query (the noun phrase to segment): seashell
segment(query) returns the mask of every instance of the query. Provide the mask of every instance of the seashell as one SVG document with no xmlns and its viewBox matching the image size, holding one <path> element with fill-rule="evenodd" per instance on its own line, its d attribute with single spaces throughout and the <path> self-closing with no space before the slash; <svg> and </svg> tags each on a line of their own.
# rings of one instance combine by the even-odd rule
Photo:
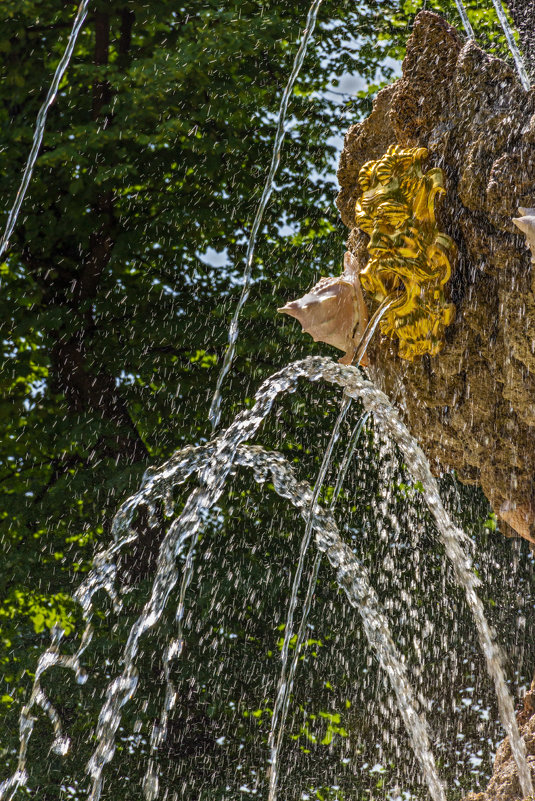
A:
<svg viewBox="0 0 535 801">
<path fill-rule="evenodd" d="M 519 218 L 513 218 L 513 222 L 522 232 L 526 238 L 526 242 L 532 254 L 531 263 L 535 265 L 535 209 L 519 207 L 519 212 L 522 216 Z"/>
<path fill-rule="evenodd" d="M 535 536 L 533 532 L 533 527 L 535 520 L 534 510 L 523 506 L 518 506 L 507 501 L 504 502 L 498 511 L 498 516 L 520 536 L 535 545 Z"/>
<path fill-rule="evenodd" d="M 294 317 L 301 323 L 304 332 L 310 334 L 315 341 L 325 342 L 346 353 L 338 361 L 342 364 L 351 364 L 361 338 L 365 331 L 368 320 L 368 313 L 360 285 L 358 261 L 349 251 L 344 254 L 344 271 L 340 276 L 321 279 L 307 294 L 297 300 L 288 303 L 277 310 Z M 364 367 L 369 363 L 365 355 L 360 362 Z"/>
</svg>

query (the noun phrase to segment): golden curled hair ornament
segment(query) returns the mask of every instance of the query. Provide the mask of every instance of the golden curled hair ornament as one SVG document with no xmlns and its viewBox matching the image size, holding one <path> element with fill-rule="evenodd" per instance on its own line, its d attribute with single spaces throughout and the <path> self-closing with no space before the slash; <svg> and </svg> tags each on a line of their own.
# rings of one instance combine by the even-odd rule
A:
<svg viewBox="0 0 535 801">
<path fill-rule="evenodd" d="M 356 205 L 356 225 L 370 236 L 368 251 L 371 258 L 360 276 L 363 288 L 379 302 L 392 293 L 399 292 L 399 300 L 390 307 L 379 325 L 383 334 L 399 340 L 399 356 L 410 361 L 423 354 L 436 355 L 443 347 L 445 327 L 453 321 L 455 306 L 445 300 L 444 287 L 451 275 L 449 256 L 455 254 L 455 245 L 451 238 L 437 229 L 434 210 L 436 193 L 444 193 L 442 170 L 438 167 L 423 173 L 422 164 L 429 152 L 424 148 L 405 149 L 400 146 L 391 146 L 381 159 L 365 163 L 360 171 L 358 180 L 362 193 Z"/>
</svg>

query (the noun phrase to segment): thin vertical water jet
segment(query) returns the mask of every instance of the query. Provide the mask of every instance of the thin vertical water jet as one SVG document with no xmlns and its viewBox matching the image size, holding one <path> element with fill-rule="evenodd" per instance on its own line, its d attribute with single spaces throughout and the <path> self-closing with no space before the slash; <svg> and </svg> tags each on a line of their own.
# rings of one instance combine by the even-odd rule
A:
<svg viewBox="0 0 535 801">
<path fill-rule="evenodd" d="M 9 213 L 4 233 L 0 242 L 0 258 L 4 255 L 8 247 L 10 238 L 14 230 L 25 195 L 32 176 L 34 167 L 43 138 L 48 111 L 54 101 L 61 81 L 70 62 L 79 33 L 86 19 L 89 0 L 82 0 L 78 8 L 71 32 L 63 55 L 57 67 L 50 87 L 45 100 L 38 112 L 32 145 L 20 185 L 12 208 Z"/>
<path fill-rule="evenodd" d="M 513 31 L 508 21 L 502 5 L 501 0 L 492 0 L 495 9 L 502 28 L 504 33 L 519 76 L 523 87 L 527 92 L 530 88 L 530 80 L 527 73 L 521 53 L 515 40 Z"/>
<path fill-rule="evenodd" d="M 474 31 L 470 22 L 468 16 L 466 9 L 464 5 L 463 0 L 455 0 L 455 3 L 463 24 L 466 33 L 469 39 L 475 39 Z"/>
<path fill-rule="evenodd" d="M 369 413 L 365 412 L 359 419 L 352 433 L 341 463 L 331 503 L 330 508 L 333 510 L 341 491 L 353 456 L 361 434 L 369 418 Z"/>
<path fill-rule="evenodd" d="M 329 468 L 334 447 L 338 439 L 342 423 L 349 408 L 350 402 L 343 401 L 342 408 L 336 421 L 317 476 L 310 504 L 310 513 L 306 521 L 305 531 L 301 541 L 299 559 L 294 575 L 287 613 L 281 657 L 281 670 L 275 703 L 271 720 L 271 725 L 268 741 L 268 747 L 270 754 L 269 786 L 268 801 L 276 801 L 278 777 L 278 759 L 282 733 L 284 729 L 293 681 L 293 675 L 286 675 L 288 662 L 290 642 L 293 637 L 293 622 L 304 565 L 310 542 L 313 526 L 313 513 L 327 473 Z M 308 615 L 308 609 L 303 609 L 302 624 Z M 314 565 L 313 572 L 319 570 L 319 561 Z M 298 656 L 298 645 L 296 641 L 294 653 Z"/>
<path fill-rule="evenodd" d="M 293 654 L 286 679 L 286 665 L 288 658 L 288 649 L 290 638 L 287 634 L 288 620 L 286 622 L 283 650 L 287 640 L 286 654 L 282 660 L 281 671 L 268 742 L 270 750 L 269 794 L 268 801 L 276 801 L 277 796 L 279 757 L 291 695 L 301 649 L 304 642 L 306 627 L 311 607 L 322 558 L 322 554 L 319 550 L 315 557 L 309 580 Z M 360 418 L 355 427 L 342 461 L 336 485 L 329 509 L 332 513 L 342 487 L 353 454 L 361 433 L 369 415 L 366 413 Z M 275 712 L 281 717 L 275 722 Z M 335 431 L 330 437 L 333 441 Z M 278 722 L 278 731 L 275 729 Z M 339 417 L 340 423 L 343 418 Z"/>
<path fill-rule="evenodd" d="M 291 94 L 305 57 L 309 41 L 312 36 L 315 27 L 318 10 L 323 0 L 313 0 L 309 9 L 300 45 L 295 57 L 291 73 L 282 96 L 279 110 L 277 127 L 273 146 L 271 163 L 266 178 L 262 194 L 250 233 L 247 246 L 245 269 L 242 278 L 242 290 L 229 328 L 228 343 L 223 362 L 217 381 L 209 413 L 209 418 L 213 432 L 218 427 L 220 419 L 222 398 L 221 393 L 223 383 L 231 367 L 234 358 L 239 329 L 239 318 L 241 311 L 249 296 L 255 248 L 257 236 L 264 213 L 272 193 L 275 174 L 279 168 L 282 147 L 285 135 L 286 114 Z"/>
</svg>

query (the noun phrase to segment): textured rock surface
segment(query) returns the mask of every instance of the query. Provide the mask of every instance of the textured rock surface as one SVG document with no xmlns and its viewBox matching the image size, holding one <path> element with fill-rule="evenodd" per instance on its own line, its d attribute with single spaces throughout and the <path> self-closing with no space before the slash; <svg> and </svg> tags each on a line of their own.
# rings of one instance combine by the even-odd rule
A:
<svg viewBox="0 0 535 801">
<path fill-rule="evenodd" d="M 449 292 L 457 310 L 456 321 L 447 329 L 445 347 L 438 356 L 409 363 L 398 359 L 396 342 L 377 337 L 370 350 L 371 372 L 374 379 L 398 404 L 437 472 L 454 468 L 463 482 L 480 484 L 501 519 L 535 543 L 535 274 L 525 240 L 511 221 L 520 207 L 535 208 L 535 91 L 524 92 L 511 66 L 484 53 L 474 42 L 464 43 L 458 33 L 436 14 L 423 11 L 418 16 L 408 43 L 402 78 L 379 94 L 370 117 L 348 131 L 338 173 L 341 190 L 337 202 L 344 223 L 351 229 L 348 246 L 363 267 L 367 260 L 367 236 L 353 226 L 359 169 L 367 160 L 379 158 L 390 144 L 428 147 L 429 165 L 444 168 L 447 195 L 436 204 L 439 228 L 451 236 L 459 248 Z"/>
</svg>

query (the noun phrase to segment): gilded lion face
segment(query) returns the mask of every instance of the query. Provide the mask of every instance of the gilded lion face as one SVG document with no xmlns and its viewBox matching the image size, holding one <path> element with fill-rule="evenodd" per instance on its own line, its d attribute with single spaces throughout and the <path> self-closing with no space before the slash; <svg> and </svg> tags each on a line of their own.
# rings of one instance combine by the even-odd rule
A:
<svg viewBox="0 0 535 801">
<path fill-rule="evenodd" d="M 393 292 L 399 292 L 399 302 L 390 308 L 381 322 L 382 332 L 400 341 L 399 356 L 410 360 L 425 353 L 436 355 L 443 345 L 444 328 L 453 320 L 454 306 L 445 302 L 443 288 L 452 273 L 447 253 L 454 253 L 454 243 L 448 236 L 438 231 L 434 214 L 434 198 L 438 192 L 444 192 L 442 170 L 433 169 L 424 174 L 421 165 L 428 152 L 423 148 L 403 149 L 393 145 L 380 160 L 368 162 L 361 169 L 358 181 L 363 192 L 356 206 L 356 224 L 371 237 L 368 246 L 370 260 L 360 276 L 363 286 L 378 302 Z"/>
</svg>

